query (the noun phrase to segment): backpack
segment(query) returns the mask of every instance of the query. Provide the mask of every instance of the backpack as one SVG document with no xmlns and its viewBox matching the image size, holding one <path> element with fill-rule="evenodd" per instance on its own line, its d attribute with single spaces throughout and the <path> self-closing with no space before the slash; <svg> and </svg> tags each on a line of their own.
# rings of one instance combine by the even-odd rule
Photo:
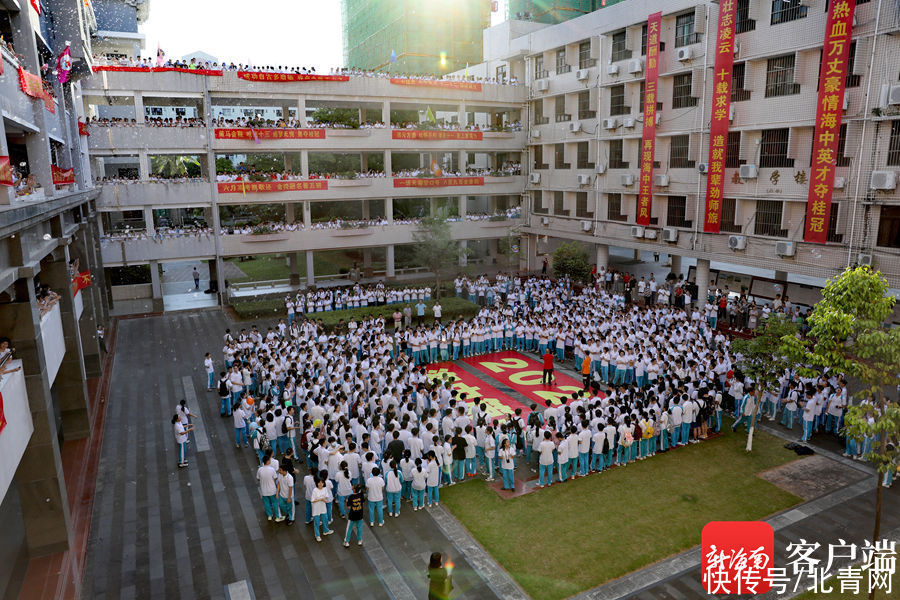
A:
<svg viewBox="0 0 900 600">
<path fill-rule="evenodd" d="M 251 429 L 250 435 L 250 439 L 257 439 L 259 435 L 259 431 L 258 427 L 255 427 Z"/>
<path fill-rule="evenodd" d="M 634 439 L 631 431 L 626 430 L 623 435 L 622 439 L 620 440 L 620 444 L 624 447 L 630 447 L 633 443 Z"/>
<path fill-rule="evenodd" d="M 270 442 L 264 430 L 260 429 L 258 436 L 259 446 L 260 450 L 265 451 L 271 448 Z"/>
<path fill-rule="evenodd" d="M 649 439 L 653 437 L 655 432 L 653 427 L 649 424 L 646 424 L 646 425 L 643 430 L 643 439 Z"/>
<path fill-rule="evenodd" d="M 634 431 L 633 438 L 636 439 L 641 439 L 643 438 L 643 434 L 641 426 L 639 423 L 635 423 L 634 427 Z"/>
<path fill-rule="evenodd" d="M 289 430 L 288 428 L 292 425 L 288 425 L 288 419 L 291 417 L 285 417 L 283 421 L 282 420 L 281 431 L 282 435 L 287 435 Z"/>
<path fill-rule="evenodd" d="M 223 397 L 225 397 L 229 395 L 227 384 L 224 380 L 223 380 L 219 382 L 218 391 L 219 395 Z"/>
</svg>

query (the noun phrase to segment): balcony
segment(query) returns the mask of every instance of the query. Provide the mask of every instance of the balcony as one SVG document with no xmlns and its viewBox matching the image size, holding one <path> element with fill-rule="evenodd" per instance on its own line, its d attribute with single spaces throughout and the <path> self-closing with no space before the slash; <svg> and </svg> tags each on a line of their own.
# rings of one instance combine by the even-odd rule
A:
<svg viewBox="0 0 900 600">
<path fill-rule="evenodd" d="M 112 241 L 106 240 L 101 242 L 101 248 L 104 266 L 110 266 L 145 263 L 151 260 L 184 260 L 210 258 L 215 258 L 215 240 L 213 234 L 208 235 L 193 235 L 177 238 L 169 238 L 157 239 L 150 238 L 119 241 Z"/>
<path fill-rule="evenodd" d="M 34 430 L 21 360 L 12 360 L 5 363 L 4 368 L 11 370 L 18 366 L 18 370 L 0 376 L 0 394 L 3 400 L 3 414 L 6 424 L 3 434 L 0 438 L 0 455 L 3 459 L 0 469 L 0 497 L 4 497 L 11 483 Z"/>
<path fill-rule="evenodd" d="M 133 127 L 108 127 L 90 126 L 89 131 L 88 144 L 91 152 L 108 153 L 115 153 L 125 150 L 156 150 L 201 151 L 207 147 L 207 129 L 203 127 L 155 127 L 138 125 Z"/>
<path fill-rule="evenodd" d="M 121 210 L 148 205 L 160 208 L 170 207 L 207 206 L 211 204 L 210 186 L 209 182 L 157 183 L 146 182 L 129 184 L 108 184 L 100 187 L 100 194 L 97 201 L 98 208 Z"/>
</svg>

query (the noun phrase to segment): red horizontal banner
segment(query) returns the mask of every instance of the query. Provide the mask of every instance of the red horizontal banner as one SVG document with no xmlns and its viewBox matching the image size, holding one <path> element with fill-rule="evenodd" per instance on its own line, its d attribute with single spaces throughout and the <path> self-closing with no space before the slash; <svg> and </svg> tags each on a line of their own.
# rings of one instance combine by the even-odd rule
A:
<svg viewBox="0 0 900 600">
<path fill-rule="evenodd" d="M 55 165 L 51 165 L 52 178 L 54 185 L 62 185 L 73 184 L 75 183 L 74 170 L 73 168 L 63 169 Z"/>
<path fill-rule="evenodd" d="M 219 193 L 261 193 L 291 191 L 328 190 L 328 180 L 315 180 L 313 181 L 282 181 L 260 182 L 222 182 L 217 185 Z"/>
<path fill-rule="evenodd" d="M 267 128 L 258 129 L 242 128 L 216 128 L 213 136 L 218 139 L 256 140 L 269 139 L 325 139 L 326 133 L 324 129 L 289 129 Z"/>
<path fill-rule="evenodd" d="M 0 185 L 13 186 L 14 184 L 13 180 L 10 160 L 10 156 L 0 156 Z"/>
<path fill-rule="evenodd" d="M 422 188 L 456 186 L 475 186 L 484 185 L 484 177 L 438 177 L 434 178 L 393 178 L 393 187 L 398 188 L 411 187 Z"/>
<path fill-rule="evenodd" d="M 452 362 L 445 362 L 428 366 L 427 373 L 428 379 L 441 378 L 445 375 L 456 378 L 451 387 L 461 394 L 465 392 L 467 408 L 471 406 L 476 398 L 482 403 L 486 404 L 486 411 L 490 418 L 503 420 L 508 416 L 514 414 L 515 409 L 520 408 L 524 418 L 530 411 L 526 406 L 499 391 Z"/>
<path fill-rule="evenodd" d="M 20 66 L 18 71 L 20 86 L 21 90 L 27 95 L 33 98 L 44 99 L 45 95 L 40 76 L 27 71 Z"/>
<path fill-rule="evenodd" d="M 43 99 L 44 103 L 46 109 L 55 115 L 55 98 L 51 95 L 48 92 L 44 91 Z"/>
<path fill-rule="evenodd" d="M 318 81 L 327 81 L 344 82 L 349 81 L 349 76 L 343 75 L 323 75 L 313 74 L 291 73 L 250 72 L 245 71 L 237 71 L 238 78 L 251 81 L 268 82 L 295 82 Z"/>
<path fill-rule="evenodd" d="M 189 74 L 211 76 L 222 76 L 223 72 L 220 70 L 198 69 L 194 69 L 170 67 L 158 67 L 150 68 L 123 66 L 94 66 L 93 71 L 108 71 L 131 72 L 177 72 Z"/>
<path fill-rule="evenodd" d="M 480 131 L 454 131 L 432 130 L 392 130 L 392 139 L 440 140 L 483 140 L 483 133 Z"/>
<path fill-rule="evenodd" d="M 555 405 L 568 403 L 572 400 L 571 393 L 583 390 L 581 382 L 562 374 L 555 372 L 555 385 L 545 385 L 541 383 L 543 371 L 542 364 L 518 352 L 506 351 L 462 359 L 465 363 L 470 365 L 494 379 L 529 398 L 542 407 L 546 406 L 546 401 L 550 400 Z"/>
<path fill-rule="evenodd" d="M 482 91 L 482 84 L 476 82 L 456 81 L 434 80 L 426 80 L 399 78 L 391 78 L 389 83 L 398 85 L 424 87 L 448 88 L 469 91 Z"/>
</svg>

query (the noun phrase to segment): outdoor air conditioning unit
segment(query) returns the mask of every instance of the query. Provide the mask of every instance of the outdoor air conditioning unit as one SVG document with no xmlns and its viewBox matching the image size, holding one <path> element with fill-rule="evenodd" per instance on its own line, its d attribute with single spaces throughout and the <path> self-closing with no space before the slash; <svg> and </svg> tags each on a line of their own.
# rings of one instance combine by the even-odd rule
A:
<svg viewBox="0 0 900 600">
<path fill-rule="evenodd" d="M 663 241 L 672 243 L 677 242 L 678 238 L 678 229 L 674 228 L 667 227 L 662 229 L 662 237 Z"/>
<path fill-rule="evenodd" d="M 896 173 L 893 171 L 872 171 L 871 178 L 870 189 L 877 190 L 892 190 L 896 189 Z"/>
<path fill-rule="evenodd" d="M 548 217 L 542 217 L 541 220 L 541 224 L 544 226 L 549 226 L 550 222 L 550 218 Z"/>
<path fill-rule="evenodd" d="M 786 241 L 780 241 L 776 243 L 776 255 L 783 257 L 790 257 L 795 255 L 796 251 L 796 245 L 794 242 Z"/>
<path fill-rule="evenodd" d="M 844 189 L 845 185 L 846 185 L 846 181 L 844 177 L 836 177 L 834 178 L 833 187 L 835 189 Z"/>
<path fill-rule="evenodd" d="M 602 124 L 604 129 L 612 130 L 617 127 L 617 120 L 614 118 L 607 118 L 602 120 Z"/>
<path fill-rule="evenodd" d="M 842 110 L 845 111 L 849 110 L 849 106 L 850 102 L 849 101 L 849 96 L 845 93 L 844 97 L 843 98 Z"/>
<path fill-rule="evenodd" d="M 631 233 L 632 237 L 639 238 L 643 238 L 644 236 L 644 228 L 640 226 L 632 226 L 631 229 Z"/>
<path fill-rule="evenodd" d="M 568 128 L 570 133 L 576 133 L 582 131 L 582 127 L 580 122 L 576 121 L 574 121 L 569 123 L 569 127 Z"/>
<path fill-rule="evenodd" d="M 581 224 L 582 231 L 586 232 L 590 232 L 593 228 L 593 222 L 589 221 L 582 221 Z"/>
<path fill-rule="evenodd" d="M 746 249 L 747 241 L 745 236 L 741 235 L 730 235 L 728 239 L 728 247 L 732 250 L 742 250 Z"/>
<path fill-rule="evenodd" d="M 634 59 L 629 61 L 628 66 L 628 73 L 633 74 L 641 73 L 643 69 L 642 61 L 639 59 Z"/>
<path fill-rule="evenodd" d="M 541 135 L 541 131 L 537 129 L 532 129 L 530 133 L 532 139 L 540 139 Z"/>
<path fill-rule="evenodd" d="M 657 111 L 655 115 L 655 125 L 660 125 L 661 119 L 661 117 L 660 112 Z"/>
<path fill-rule="evenodd" d="M 734 43 L 734 57 L 738 57 L 740 53 L 740 42 L 736 40 Z"/>
<path fill-rule="evenodd" d="M 699 173 L 704 174 L 708 173 L 708 164 L 706 163 L 698 163 L 697 168 Z"/>
<path fill-rule="evenodd" d="M 669 183 L 669 176 L 664 174 L 654 175 L 654 185 L 660 187 L 668 187 Z"/>
<path fill-rule="evenodd" d="M 591 176 L 589 175 L 578 175 L 577 178 L 578 185 L 590 185 L 591 183 Z"/>
<path fill-rule="evenodd" d="M 541 174 L 536 172 L 535 173 L 531 173 L 529 179 L 530 183 L 535 184 L 541 183 L 540 182 L 541 178 Z"/>
<path fill-rule="evenodd" d="M 729 121 L 733 121 L 735 116 L 735 107 L 733 104 L 729 105 Z"/>
<path fill-rule="evenodd" d="M 549 87 L 549 81 L 545 79 L 541 79 L 535 83 L 535 87 L 536 91 L 540 92 L 544 92 L 548 91 Z"/>
<path fill-rule="evenodd" d="M 658 234 L 658 230 L 654 229 L 645 229 L 644 232 L 644 238 L 647 239 L 653 240 L 657 239 Z"/>
<path fill-rule="evenodd" d="M 890 87 L 887 96 L 887 103 L 893 105 L 900 104 L 900 85 L 895 85 Z"/>
<path fill-rule="evenodd" d="M 635 126 L 635 119 L 632 117 L 625 117 L 623 120 L 623 126 L 627 128 L 634 128 Z"/>
<path fill-rule="evenodd" d="M 605 173 L 607 168 L 605 164 L 597 164 L 596 169 L 596 174 L 601 175 Z"/>
<path fill-rule="evenodd" d="M 739 165 L 739 177 L 743 179 L 756 179 L 758 174 L 756 165 L 751 164 Z"/>
<path fill-rule="evenodd" d="M 618 64 L 611 64 L 607 66 L 607 74 L 611 76 L 613 76 L 618 75 L 619 71 L 619 67 Z"/>
<path fill-rule="evenodd" d="M 630 172 L 625 174 L 621 175 L 621 184 L 624 186 L 630 186 L 634 184 L 634 176 Z"/>
<path fill-rule="evenodd" d="M 682 47 L 677 49 L 676 57 L 678 61 L 684 62 L 685 61 L 691 60 L 692 56 L 692 51 L 691 47 Z"/>
<path fill-rule="evenodd" d="M 872 266 L 873 258 L 872 254 L 866 253 L 859 253 L 857 257 L 857 264 L 861 266 Z"/>
<path fill-rule="evenodd" d="M 579 81 L 584 81 L 588 79 L 589 75 L 589 70 L 587 69 L 581 69 L 576 71 L 576 79 Z"/>
</svg>

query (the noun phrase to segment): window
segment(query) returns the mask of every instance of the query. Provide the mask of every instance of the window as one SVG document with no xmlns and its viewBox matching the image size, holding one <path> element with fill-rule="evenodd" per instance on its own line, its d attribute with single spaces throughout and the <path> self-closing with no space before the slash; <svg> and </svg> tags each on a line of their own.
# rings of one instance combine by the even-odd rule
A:
<svg viewBox="0 0 900 600">
<path fill-rule="evenodd" d="M 543 55 L 538 55 L 535 57 L 534 70 L 534 79 L 540 79 L 548 77 L 548 72 L 544 68 L 544 64 Z"/>
<path fill-rule="evenodd" d="M 644 112 L 645 94 L 645 81 L 640 81 L 639 102 L 639 110 L 642 114 Z M 656 110 L 661 111 L 663 107 L 662 102 L 657 102 Z"/>
<path fill-rule="evenodd" d="M 741 131 L 729 131 L 726 146 L 726 168 L 737 168 L 746 161 L 740 161 L 741 139 Z"/>
<path fill-rule="evenodd" d="M 741 233 L 742 229 L 740 225 L 735 223 L 736 215 L 736 198 L 723 198 L 720 224 L 720 231 L 731 233 Z"/>
<path fill-rule="evenodd" d="M 877 246 L 893 248 L 900 248 L 900 206 L 886 206 L 884 205 L 880 207 L 880 215 L 877 242 Z"/>
<path fill-rule="evenodd" d="M 779 129 L 762 130 L 760 149 L 760 167 L 765 168 L 791 168 L 794 164 L 794 160 L 787 157 L 790 128 L 781 128 Z"/>
<path fill-rule="evenodd" d="M 692 72 L 674 76 L 673 91 L 673 108 L 696 107 L 698 98 L 691 96 L 692 86 Z"/>
<path fill-rule="evenodd" d="M 507 65 L 501 65 L 496 68 L 496 77 L 497 81 L 501 82 L 506 82 L 507 78 Z"/>
<path fill-rule="evenodd" d="M 854 74 L 855 66 L 855 57 L 857 45 L 856 39 L 850 42 L 848 58 L 846 81 L 845 87 L 857 87 L 860 85 L 861 75 Z"/>
<path fill-rule="evenodd" d="M 175 110 L 175 115 L 184 117 L 186 114 L 186 108 L 182 107 L 176 107 Z"/>
<path fill-rule="evenodd" d="M 695 161 L 689 160 L 690 136 L 689 134 L 673 136 L 670 139 L 670 145 L 669 168 L 691 168 L 695 167 Z"/>
<path fill-rule="evenodd" d="M 566 52 L 565 48 L 561 48 L 556 51 L 556 73 L 561 74 L 570 72 L 571 68 L 566 61 Z"/>
<path fill-rule="evenodd" d="M 549 118 L 544 116 L 543 102 L 542 98 L 534 101 L 534 124 L 537 125 L 545 124 L 549 123 Z"/>
<path fill-rule="evenodd" d="M 800 19 L 807 17 L 808 7 L 803 5 L 797 0 L 772 0 L 771 25 L 775 25 Z"/>
<path fill-rule="evenodd" d="M 607 216 L 608 220 L 619 221 L 627 221 L 627 216 L 623 213 L 622 198 L 622 194 L 618 193 L 607 194 L 608 206 L 608 214 Z"/>
<path fill-rule="evenodd" d="M 569 216 L 569 211 L 565 209 L 564 195 L 564 191 L 554 191 L 554 203 L 553 214 L 556 216 Z"/>
<path fill-rule="evenodd" d="M 547 214 L 549 213 L 548 209 L 544 208 L 542 200 L 542 192 L 539 190 L 534 190 L 532 197 L 532 212 L 536 214 Z"/>
<path fill-rule="evenodd" d="M 738 34 L 755 30 L 755 20 L 749 18 L 750 12 L 749 10 L 750 0 L 737 0 L 736 15 L 735 33 Z"/>
<path fill-rule="evenodd" d="M 751 96 L 750 90 L 745 90 L 746 68 L 746 63 L 742 62 L 733 65 L 732 70 L 732 93 L 731 102 L 737 102 L 749 100 Z"/>
<path fill-rule="evenodd" d="M 611 60 L 614 62 L 631 58 L 632 53 L 626 46 L 626 34 L 625 30 L 612 34 L 612 43 Z"/>
<path fill-rule="evenodd" d="M 900 120 L 895 120 L 891 122 L 891 129 L 889 141 L 889 145 L 887 159 L 887 166 L 900 166 Z"/>
<path fill-rule="evenodd" d="M 629 167 L 629 163 L 623 160 L 623 154 L 624 140 L 620 139 L 609 140 L 609 169 L 626 169 Z"/>
<path fill-rule="evenodd" d="M 571 115 L 565 112 L 566 108 L 565 95 L 560 95 L 555 98 L 555 122 L 566 122 L 571 120 Z"/>
<path fill-rule="evenodd" d="M 555 169 L 568 169 L 572 166 L 570 164 L 565 162 L 565 144 L 559 143 L 555 145 Z"/>
<path fill-rule="evenodd" d="M 577 149 L 577 169 L 593 169 L 596 165 L 592 162 L 590 162 L 590 155 L 589 142 L 586 141 L 582 142 L 578 142 L 576 147 Z"/>
<path fill-rule="evenodd" d="M 576 217 L 583 218 L 593 218 L 593 211 L 589 209 L 588 202 L 588 192 L 576 192 Z"/>
<path fill-rule="evenodd" d="M 838 167 L 846 167 L 851 165 L 851 156 L 845 156 L 845 152 L 847 137 L 847 132 L 848 124 L 844 123 L 840 126 L 837 150 L 836 165 Z"/>
<path fill-rule="evenodd" d="M 755 235 L 760 235 L 774 237 L 786 237 L 787 231 L 782 229 L 781 225 L 783 202 L 779 200 L 757 200 L 754 231 Z"/>
<path fill-rule="evenodd" d="M 794 82 L 795 54 L 789 54 L 769 59 L 767 63 L 765 97 L 772 97 L 796 94 L 800 92 L 800 85 Z"/>
<path fill-rule="evenodd" d="M 591 57 L 591 45 L 590 41 L 584 41 L 579 44 L 579 69 L 584 69 L 595 66 L 596 60 Z"/>
<path fill-rule="evenodd" d="M 647 23 L 642 24 L 641 39 L 641 56 L 645 56 L 647 53 L 647 42 L 648 34 Z"/>
<path fill-rule="evenodd" d="M 686 197 L 682 196 L 669 196 L 667 203 L 667 226 L 672 227 L 679 227 L 684 228 L 692 226 L 692 222 L 685 219 L 687 207 L 686 206 Z"/>
<path fill-rule="evenodd" d="M 610 115 L 622 115 L 630 113 L 630 107 L 625 105 L 625 86 L 623 84 L 610 87 Z"/>
<path fill-rule="evenodd" d="M 152 116 L 161 116 L 163 113 L 163 109 L 160 107 L 150 107 L 149 110 L 149 114 Z M 250 111 L 250 112 L 252 116 L 252 111 Z"/>
<path fill-rule="evenodd" d="M 699 42 L 701 38 L 701 34 L 694 31 L 694 26 L 695 16 L 693 11 L 688 13 L 676 16 L 675 39 L 675 47 L 680 47 L 690 45 Z"/>
<path fill-rule="evenodd" d="M 830 210 L 828 227 L 826 240 L 828 242 L 842 243 L 843 234 L 839 234 L 837 231 L 838 218 L 840 205 L 836 202 L 832 202 Z"/>
<path fill-rule="evenodd" d="M 586 90 L 578 93 L 578 119 L 591 119 L 596 118 L 596 111 L 590 109 L 590 91 Z"/>
<path fill-rule="evenodd" d="M 548 169 L 549 165 L 545 164 L 543 160 L 543 145 L 538 145 L 534 147 L 534 169 Z"/>
</svg>

